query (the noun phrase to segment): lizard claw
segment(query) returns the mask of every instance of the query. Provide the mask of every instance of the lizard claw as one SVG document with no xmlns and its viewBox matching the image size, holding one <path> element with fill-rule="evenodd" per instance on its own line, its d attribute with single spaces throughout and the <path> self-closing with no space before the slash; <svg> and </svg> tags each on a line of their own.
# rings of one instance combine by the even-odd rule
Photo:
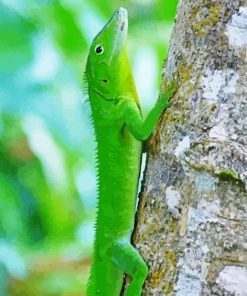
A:
<svg viewBox="0 0 247 296">
<path fill-rule="evenodd" d="M 172 80 L 166 88 L 164 93 L 164 95 L 165 93 L 168 98 L 172 97 L 178 88 L 177 84 L 175 80 Z"/>
<path fill-rule="evenodd" d="M 170 107 L 171 103 L 169 101 L 170 97 L 172 97 L 178 88 L 176 83 L 173 79 L 168 86 L 166 88 L 164 92 L 160 94 L 160 98 L 159 96 L 160 101 L 164 107 L 165 108 L 166 108 Z M 166 81 L 165 84 L 166 86 Z"/>
</svg>

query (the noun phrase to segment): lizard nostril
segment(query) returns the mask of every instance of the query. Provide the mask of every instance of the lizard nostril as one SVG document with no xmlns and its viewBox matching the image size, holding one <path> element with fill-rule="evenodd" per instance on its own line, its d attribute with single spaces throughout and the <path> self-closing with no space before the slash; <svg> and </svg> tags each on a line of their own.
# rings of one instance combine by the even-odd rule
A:
<svg viewBox="0 0 247 296">
<path fill-rule="evenodd" d="M 123 31 L 125 26 L 125 22 L 122 22 L 120 28 L 121 31 Z"/>
<path fill-rule="evenodd" d="M 102 80 L 102 82 L 107 83 L 108 83 L 108 80 L 104 80 L 106 79 Z"/>
</svg>

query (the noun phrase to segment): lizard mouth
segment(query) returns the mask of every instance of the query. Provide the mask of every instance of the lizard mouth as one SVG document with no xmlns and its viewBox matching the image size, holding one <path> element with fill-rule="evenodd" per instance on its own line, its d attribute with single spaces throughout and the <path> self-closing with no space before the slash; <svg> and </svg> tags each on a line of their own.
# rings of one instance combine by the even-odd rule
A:
<svg viewBox="0 0 247 296">
<path fill-rule="evenodd" d="M 108 22 L 96 36 L 95 39 L 96 39 L 107 29 L 113 26 L 118 31 L 120 31 L 120 35 L 122 36 L 122 39 L 126 39 L 128 27 L 128 15 L 127 10 L 121 7 L 116 10 L 111 18 Z"/>
</svg>

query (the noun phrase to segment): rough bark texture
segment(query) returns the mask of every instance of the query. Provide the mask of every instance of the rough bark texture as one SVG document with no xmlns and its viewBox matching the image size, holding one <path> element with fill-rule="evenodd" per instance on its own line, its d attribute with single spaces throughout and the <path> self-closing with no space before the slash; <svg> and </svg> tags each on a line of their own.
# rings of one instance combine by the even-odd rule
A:
<svg viewBox="0 0 247 296">
<path fill-rule="evenodd" d="M 171 43 L 164 79 L 175 79 L 180 87 L 172 100 L 172 104 L 161 119 L 155 134 L 148 143 L 149 153 L 146 172 L 137 219 L 137 225 L 133 240 L 151 269 L 143 291 L 143 295 L 175 295 L 179 296 L 216 295 L 247 295 L 247 141 L 247 1 L 229 0 L 210 1 L 204 0 L 181 0 L 178 8 L 176 21 L 172 36 Z"/>
</svg>

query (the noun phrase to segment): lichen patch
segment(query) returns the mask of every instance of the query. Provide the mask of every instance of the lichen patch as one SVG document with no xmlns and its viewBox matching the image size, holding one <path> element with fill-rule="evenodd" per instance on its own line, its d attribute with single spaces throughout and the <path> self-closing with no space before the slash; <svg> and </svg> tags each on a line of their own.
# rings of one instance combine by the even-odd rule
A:
<svg viewBox="0 0 247 296">
<path fill-rule="evenodd" d="M 179 157 L 183 156 L 186 151 L 190 148 L 190 138 L 187 136 L 185 136 L 178 144 L 178 145 L 175 150 L 175 154 L 178 158 Z"/>
<path fill-rule="evenodd" d="M 180 273 L 179 276 L 178 281 L 175 287 L 176 292 L 176 296 L 192 296 L 190 295 L 196 296 L 200 296 L 201 294 L 201 289 L 202 289 L 200 280 L 194 272 L 193 270 L 189 270 L 189 271 L 183 268 L 182 268 Z"/>
<path fill-rule="evenodd" d="M 247 45 L 247 7 L 240 7 L 239 12 L 233 14 L 231 21 L 228 25 L 227 23 L 227 29 L 225 33 L 228 37 L 229 43 L 231 46 L 244 47 Z"/>
<path fill-rule="evenodd" d="M 188 217 L 188 225 L 187 227 L 189 231 L 195 231 L 198 229 L 199 225 L 201 225 L 205 223 L 211 222 L 215 223 L 220 221 L 219 220 L 217 216 L 220 212 L 220 207 L 219 202 L 216 201 L 212 202 L 208 202 L 202 199 L 199 203 L 197 207 L 198 208 L 189 208 Z"/>
<path fill-rule="evenodd" d="M 174 218 L 176 219 L 180 216 L 179 211 L 179 203 L 181 199 L 181 197 L 180 192 L 175 189 L 174 187 L 170 186 L 166 188 L 166 199 L 169 210 Z"/>
<path fill-rule="evenodd" d="M 233 293 L 237 296 L 246 296 L 247 294 L 247 269 L 243 267 L 235 266 L 225 266 L 223 270 L 220 272 L 216 282 L 220 287 L 226 291 Z"/>
</svg>

